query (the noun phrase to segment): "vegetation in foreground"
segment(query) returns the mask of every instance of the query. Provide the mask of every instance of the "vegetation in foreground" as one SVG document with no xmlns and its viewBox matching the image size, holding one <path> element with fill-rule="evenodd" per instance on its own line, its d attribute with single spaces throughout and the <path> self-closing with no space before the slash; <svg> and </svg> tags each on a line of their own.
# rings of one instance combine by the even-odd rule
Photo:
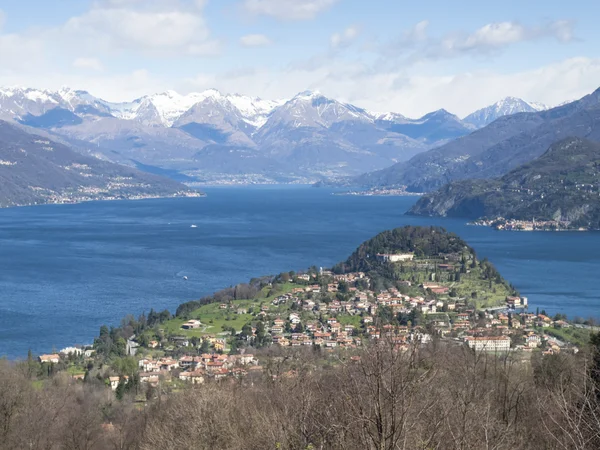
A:
<svg viewBox="0 0 600 450">
<path fill-rule="evenodd" d="M 142 399 L 132 390 L 117 397 L 98 382 L 79 383 L 62 373 L 34 385 L 27 361 L 13 366 L 6 362 L 0 363 L 0 440 L 2 449 L 168 450 L 173 449 L 423 449 L 597 449 L 600 445 L 600 335 L 592 335 L 590 350 L 576 355 L 561 354 L 522 360 L 510 354 L 498 356 L 434 341 L 428 345 L 399 350 L 392 340 L 383 339 L 372 343 L 350 356 L 344 352 L 324 353 L 310 349 L 284 351 L 271 349 L 269 370 L 249 377 L 199 385 L 186 385 L 179 391 L 163 392 L 160 388 Z"/>
</svg>

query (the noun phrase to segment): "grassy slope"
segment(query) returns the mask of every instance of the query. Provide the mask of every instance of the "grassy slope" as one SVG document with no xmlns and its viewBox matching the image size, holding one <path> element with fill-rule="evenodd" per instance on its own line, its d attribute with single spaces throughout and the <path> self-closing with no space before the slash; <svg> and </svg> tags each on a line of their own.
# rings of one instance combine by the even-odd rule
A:
<svg viewBox="0 0 600 450">
<path fill-rule="evenodd" d="M 222 326 L 233 327 L 236 331 L 240 331 L 243 326 L 254 319 L 254 316 L 250 314 L 237 314 L 237 308 L 254 308 L 257 313 L 257 309 L 264 305 L 269 306 L 269 313 L 277 312 L 284 314 L 290 310 L 287 304 L 275 306 L 271 304 L 272 300 L 278 296 L 290 292 L 291 290 L 300 286 L 292 283 L 282 284 L 276 291 L 266 287 L 255 299 L 243 300 L 236 300 L 232 302 L 233 308 L 224 310 L 220 308 L 220 304 L 216 303 L 205 305 L 199 308 L 190 314 L 190 318 L 200 319 L 204 326 L 200 329 L 188 330 L 182 330 L 181 325 L 188 320 L 176 318 L 166 322 L 161 326 L 166 332 L 178 335 L 191 337 L 195 336 L 199 337 L 209 334 L 218 334 L 223 332 Z"/>
</svg>

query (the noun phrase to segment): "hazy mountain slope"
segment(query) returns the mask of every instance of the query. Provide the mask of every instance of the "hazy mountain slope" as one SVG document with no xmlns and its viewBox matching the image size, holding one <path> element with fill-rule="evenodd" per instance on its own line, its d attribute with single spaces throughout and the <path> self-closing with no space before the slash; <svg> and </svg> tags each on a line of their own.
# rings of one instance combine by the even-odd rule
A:
<svg viewBox="0 0 600 450">
<path fill-rule="evenodd" d="M 427 114 L 419 119 L 413 120 L 405 120 L 392 123 L 389 130 L 405 135 L 414 139 L 432 143 L 452 139 L 466 135 L 475 130 L 475 127 L 462 121 L 456 116 L 443 109 Z"/>
<path fill-rule="evenodd" d="M 167 179 L 77 153 L 66 146 L 43 137 L 28 133 L 19 127 L 0 120 L 0 206 L 12 206 L 37 203 L 68 202 L 95 199 L 128 198 L 143 196 L 164 196 L 183 195 L 193 192 L 183 185 Z"/>
<path fill-rule="evenodd" d="M 450 183 L 437 191 L 421 198 L 410 212 L 419 215 L 451 216 L 472 218 L 489 217 L 499 217 L 529 220 L 535 219 L 569 221 L 573 227 L 584 227 L 600 228 L 600 144 L 579 138 L 567 138 L 552 145 L 542 156 L 515 169 L 498 179 L 486 180 L 467 180 Z"/>
<path fill-rule="evenodd" d="M 85 121 L 81 124 L 74 126 L 68 126 L 52 130 L 64 137 L 93 144 L 111 160 L 122 162 L 134 160 L 167 168 L 185 168 L 187 163 L 191 158 L 208 143 L 196 138 L 179 129 L 162 127 L 148 127 L 138 122 L 123 120 L 112 117 L 106 117 L 91 121 Z"/>
<path fill-rule="evenodd" d="M 472 178 L 487 178 L 502 175 L 517 166 L 540 156 L 552 143 L 569 136 L 580 136 L 593 140 L 600 139 L 600 89 L 576 102 L 545 111 L 530 113 L 522 113 L 502 117 L 483 128 L 447 144 L 418 155 L 406 162 L 352 179 L 349 183 L 365 186 L 407 186 L 410 191 L 425 192 L 434 190 L 451 181 Z"/>
</svg>

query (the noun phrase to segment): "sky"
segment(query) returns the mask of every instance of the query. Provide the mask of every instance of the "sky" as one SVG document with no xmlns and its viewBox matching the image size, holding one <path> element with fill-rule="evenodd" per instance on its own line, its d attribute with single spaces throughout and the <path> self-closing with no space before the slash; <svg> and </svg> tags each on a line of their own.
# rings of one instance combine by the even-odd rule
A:
<svg viewBox="0 0 600 450">
<path fill-rule="evenodd" d="M 183 94 L 214 88 L 226 93 L 237 93 L 269 99 L 287 99 L 304 90 L 317 90 L 330 97 L 378 112 L 394 111 L 415 118 L 441 107 L 462 117 L 508 95 L 552 105 L 579 98 L 600 86 L 600 29 L 597 25 L 600 3 L 596 0 L 504 0 L 500 2 L 461 0 L 234 0 L 0 0 L 0 85 L 56 89 L 66 86 L 87 91 L 108 101 L 124 101 L 171 89 Z"/>
</svg>

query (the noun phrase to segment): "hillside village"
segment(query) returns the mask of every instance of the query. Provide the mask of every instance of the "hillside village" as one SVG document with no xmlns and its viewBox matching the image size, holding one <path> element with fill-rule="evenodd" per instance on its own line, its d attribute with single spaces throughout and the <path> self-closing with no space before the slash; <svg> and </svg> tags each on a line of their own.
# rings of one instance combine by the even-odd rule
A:
<svg viewBox="0 0 600 450">
<path fill-rule="evenodd" d="M 260 282 L 252 300 L 216 296 L 204 305 L 194 301 L 181 306 L 174 318 L 168 312 L 149 314 L 143 327 L 140 322 L 118 329 L 104 330 L 92 350 L 66 349 L 62 353 L 39 356 L 40 362 L 46 365 L 66 365 L 89 368 L 72 375 L 77 379 L 88 378 L 94 373 L 115 391 L 135 379 L 136 384 L 154 388 L 167 385 L 196 384 L 229 378 L 240 379 L 257 374 L 265 374 L 270 377 L 295 376 L 293 364 L 282 364 L 277 372 L 272 371 L 273 361 L 286 362 L 286 355 L 306 349 L 319 350 L 318 355 L 323 360 L 349 360 L 358 358 L 359 348 L 382 339 L 390 342 L 397 351 L 408 351 L 435 340 L 480 351 L 511 354 L 526 361 L 535 351 L 549 356 L 561 352 L 576 352 L 589 338 L 589 328 L 569 323 L 560 314 L 552 318 L 541 312 L 527 312 L 528 300 L 509 287 L 486 261 L 479 261 L 469 249 L 464 252 L 425 256 L 412 252 L 376 253 L 370 256 L 373 265 L 369 271 L 346 271 L 340 265 L 328 270 L 314 268 L 304 273 L 285 273 Z M 117 355 L 122 359 L 135 360 L 127 369 L 113 364 L 110 370 L 99 371 L 92 369 L 99 358 L 115 359 Z M 139 332 L 126 340 L 116 337 L 128 327 Z M 385 286 L 379 274 L 396 272 L 393 282 Z M 244 296 L 249 285 L 239 285 L 232 290 Z M 111 339 L 109 348 L 103 345 Z"/>
</svg>

